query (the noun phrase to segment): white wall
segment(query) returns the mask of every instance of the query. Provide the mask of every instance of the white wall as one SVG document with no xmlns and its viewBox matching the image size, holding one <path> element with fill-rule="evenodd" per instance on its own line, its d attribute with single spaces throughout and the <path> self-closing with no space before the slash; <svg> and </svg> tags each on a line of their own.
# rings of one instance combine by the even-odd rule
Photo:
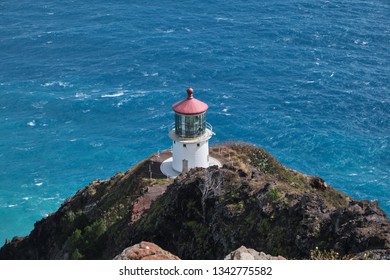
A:
<svg viewBox="0 0 390 280">
<path fill-rule="evenodd" d="M 173 143 L 173 160 L 172 165 L 173 169 L 179 172 L 183 172 L 183 161 L 184 159 L 188 160 L 188 168 L 201 167 L 205 168 L 209 167 L 209 151 L 208 140 L 200 142 L 185 144 L 187 146 L 184 147 L 182 142 L 176 141 L 176 143 Z M 197 144 L 198 144 L 199 143 L 199 148 Z"/>
</svg>

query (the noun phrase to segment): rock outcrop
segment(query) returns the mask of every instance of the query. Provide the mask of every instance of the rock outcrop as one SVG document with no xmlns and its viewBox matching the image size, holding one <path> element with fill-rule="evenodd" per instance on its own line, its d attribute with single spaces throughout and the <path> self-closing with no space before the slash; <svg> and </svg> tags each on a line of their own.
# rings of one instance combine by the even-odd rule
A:
<svg viewBox="0 0 390 280">
<path fill-rule="evenodd" d="M 377 259 L 385 259 L 390 257 L 390 222 L 376 202 L 355 200 L 336 190 L 319 177 L 306 175 L 283 166 L 264 150 L 252 145 L 235 143 L 211 148 L 211 155 L 225 164 L 222 168 L 214 167 L 192 169 L 173 180 L 158 174 L 159 165 L 169 154 L 155 155 L 141 162 L 125 173 L 119 173 L 107 180 L 93 182 L 65 201 L 58 211 L 36 223 L 29 236 L 8 241 L 0 250 L 0 259 L 112 259 L 126 248 L 146 240 L 154 243 L 183 259 L 223 259 L 227 254 L 243 245 L 259 252 L 294 259 L 310 259 L 316 249 L 316 257 L 327 256 L 323 252 L 336 252 L 340 258 L 365 258 L 370 255 Z"/>
<path fill-rule="evenodd" d="M 123 252 L 115 257 L 114 260 L 179 260 L 179 258 L 169 252 L 164 250 L 154 243 L 142 241 L 141 243 L 132 246 L 123 250 Z"/>
<path fill-rule="evenodd" d="M 241 247 L 234 251 L 228 254 L 224 259 L 225 260 L 286 260 L 284 257 L 280 256 L 275 257 L 264 253 L 265 252 L 259 252 L 255 250 L 250 248 L 246 248 L 245 246 L 241 246 Z"/>
</svg>

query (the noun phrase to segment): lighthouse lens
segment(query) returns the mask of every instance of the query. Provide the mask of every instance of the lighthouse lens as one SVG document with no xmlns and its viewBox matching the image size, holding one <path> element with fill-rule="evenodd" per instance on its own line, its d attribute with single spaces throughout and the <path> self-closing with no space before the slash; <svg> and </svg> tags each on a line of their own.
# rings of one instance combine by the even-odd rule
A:
<svg viewBox="0 0 390 280">
<path fill-rule="evenodd" d="M 206 129 L 206 120 L 204 112 L 203 114 L 193 115 L 189 115 L 175 114 L 175 132 L 179 137 L 186 138 L 193 138 L 198 137 L 204 134 Z"/>
</svg>

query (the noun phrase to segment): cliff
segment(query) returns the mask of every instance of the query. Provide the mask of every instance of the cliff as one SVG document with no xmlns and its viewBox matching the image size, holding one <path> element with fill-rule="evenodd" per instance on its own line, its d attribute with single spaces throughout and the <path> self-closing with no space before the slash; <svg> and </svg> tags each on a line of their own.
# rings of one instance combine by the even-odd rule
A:
<svg viewBox="0 0 390 280">
<path fill-rule="evenodd" d="M 319 177 L 306 175 L 285 167 L 264 150 L 248 144 L 233 143 L 212 148 L 211 154 L 225 164 L 222 168 L 192 169 L 173 180 L 164 178 L 159 171 L 159 165 L 170 153 L 154 155 L 136 165 L 125 173 L 119 173 L 107 180 L 96 180 L 65 201 L 58 211 L 36 223 L 29 236 L 7 241 L 0 250 L 0 259 L 112 259 L 128 247 L 143 241 L 152 242 L 182 259 L 222 259 L 232 251 L 242 246 L 276 256 L 283 256 L 290 259 L 331 258 L 390 259 L 390 222 L 376 202 L 355 200 L 331 187 Z"/>
</svg>

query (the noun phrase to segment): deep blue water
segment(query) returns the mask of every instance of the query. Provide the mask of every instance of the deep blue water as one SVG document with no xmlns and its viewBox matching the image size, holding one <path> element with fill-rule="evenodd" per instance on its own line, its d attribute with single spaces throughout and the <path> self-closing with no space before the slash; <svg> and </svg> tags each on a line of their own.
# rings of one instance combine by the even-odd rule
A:
<svg viewBox="0 0 390 280">
<path fill-rule="evenodd" d="M 390 213 L 390 125 L 389 121 L 390 111 L 390 3 L 385 0 L 290 1 L 286 0 L 262 1 L 249 0 L 199 1 L 114 1 L 2 0 L 0 4 L 0 244 L 5 239 L 28 234 L 36 221 L 56 210 L 64 200 L 94 179 L 105 179 L 120 171 L 124 171 L 148 155 L 171 146 L 166 127 L 173 122 L 172 103 L 186 97 L 185 89 L 190 86 L 195 89 L 195 96 L 209 104 L 208 119 L 217 135 L 211 140 L 213 144 L 231 140 L 242 140 L 262 146 L 287 166 L 306 173 L 320 176 L 333 186 L 357 199 L 378 200 L 385 212 Z"/>
</svg>

